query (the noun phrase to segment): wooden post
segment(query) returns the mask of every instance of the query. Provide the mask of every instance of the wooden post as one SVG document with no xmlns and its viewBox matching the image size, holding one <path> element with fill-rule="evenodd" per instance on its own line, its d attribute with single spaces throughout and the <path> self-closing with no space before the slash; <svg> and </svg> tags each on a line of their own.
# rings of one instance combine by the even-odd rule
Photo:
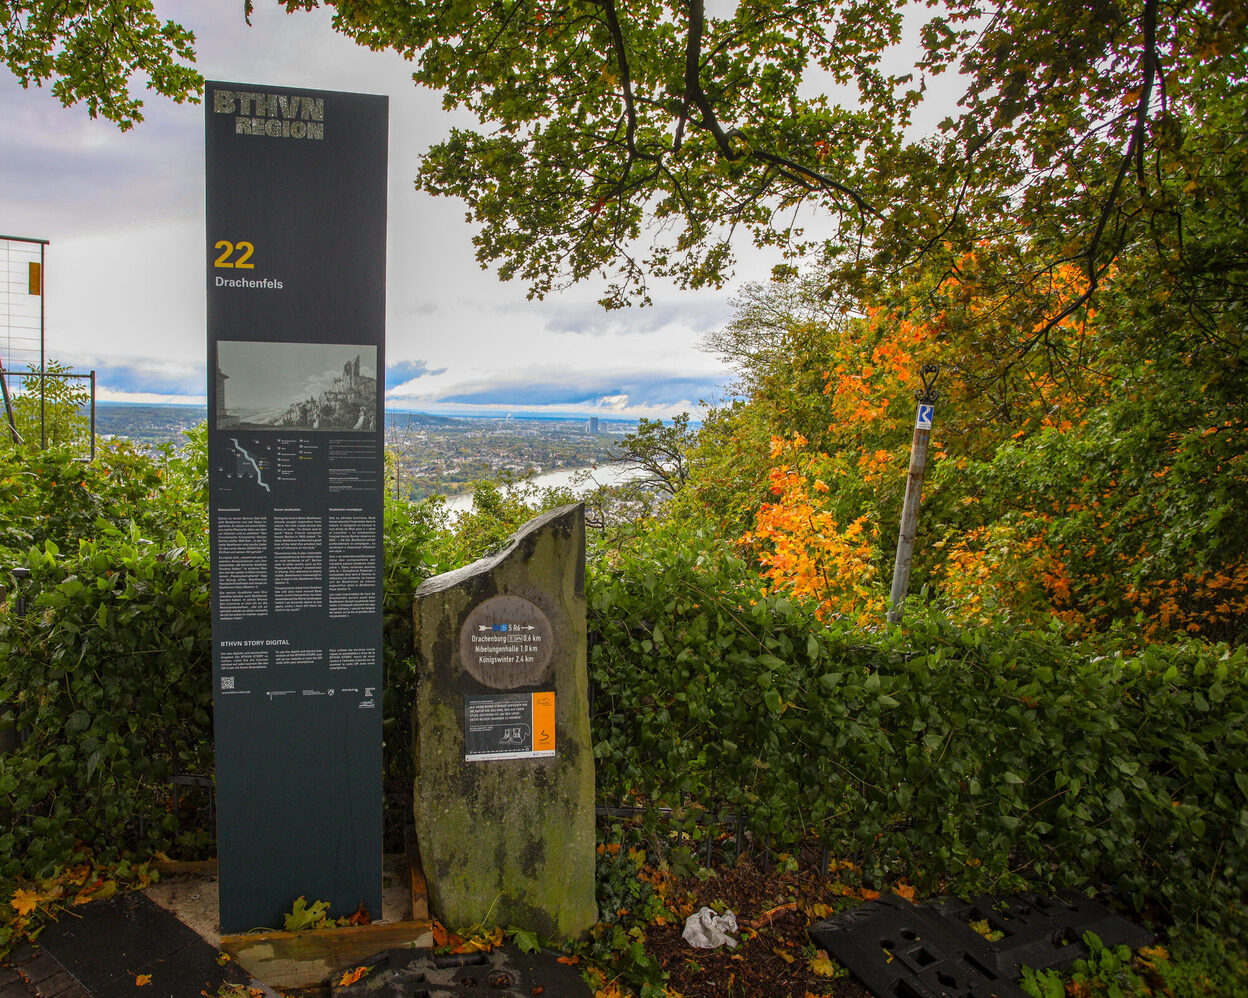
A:
<svg viewBox="0 0 1248 998">
<path fill-rule="evenodd" d="M 917 529 L 918 515 L 935 404 L 938 395 L 934 387 L 940 368 L 936 365 L 923 365 L 920 374 L 924 386 L 922 392 L 915 392 L 918 402 L 907 481 L 890 595 L 890 606 L 886 619 L 891 626 L 899 623 L 902 617 L 904 600 L 908 591 L 913 557 L 913 545 Z"/>
</svg>

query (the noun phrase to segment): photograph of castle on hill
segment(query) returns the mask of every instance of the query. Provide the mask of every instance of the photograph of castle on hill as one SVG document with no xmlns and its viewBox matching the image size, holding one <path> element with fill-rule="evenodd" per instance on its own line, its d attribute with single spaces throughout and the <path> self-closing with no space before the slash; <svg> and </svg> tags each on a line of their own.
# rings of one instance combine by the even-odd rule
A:
<svg viewBox="0 0 1248 998">
<path fill-rule="evenodd" d="M 215 382 L 215 428 L 248 430 L 285 429 L 328 431 L 374 431 L 377 426 L 377 348 L 373 345 L 290 343 L 222 340 L 217 343 Z"/>
</svg>

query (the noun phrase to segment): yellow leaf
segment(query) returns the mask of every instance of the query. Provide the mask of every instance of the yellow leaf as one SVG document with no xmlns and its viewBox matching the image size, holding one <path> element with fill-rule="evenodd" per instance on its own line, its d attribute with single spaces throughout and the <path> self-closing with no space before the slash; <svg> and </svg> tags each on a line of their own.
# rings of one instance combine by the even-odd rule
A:
<svg viewBox="0 0 1248 998">
<path fill-rule="evenodd" d="M 12 907 L 17 911 L 18 915 L 23 916 L 31 914 L 43 899 L 37 893 L 24 889 L 17 889 L 11 901 Z"/>
<path fill-rule="evenodd" d="M 141 987 L 150 985 L 151 981 L 151 974 L 137 974 L 135 977 L 135 987 Z"/>
<path fill-rule="evenodd" d="M 793 963 L 795 960 L 795 956 L 787 951 L 777 947 L 773 947 L 773 952 L 780 957 L 787 963 Z"/>
<path fill-rule="evenodd" d="M 989 941 L 993 942 L 998 941 L 1003 938 L 1003 933 L 998 930 L 993 930 L 986 919 L 975 921 L 969 923 L 972 929 Z"/>
<path fill-rule="evenodd" d="M 828 978 L 837 977 L 839 968 L 840 967 L 825 954 L 809 961 L 808 967 L 811 972 L 818 976 Z"/>
<path fill-rule="evenodd" d="M 216 958 L 216 963 L 220 966 L 224 966 L 231 960 L 231 956 L 229 954 L 222 952 L 218 952 Z"/>
</svg>

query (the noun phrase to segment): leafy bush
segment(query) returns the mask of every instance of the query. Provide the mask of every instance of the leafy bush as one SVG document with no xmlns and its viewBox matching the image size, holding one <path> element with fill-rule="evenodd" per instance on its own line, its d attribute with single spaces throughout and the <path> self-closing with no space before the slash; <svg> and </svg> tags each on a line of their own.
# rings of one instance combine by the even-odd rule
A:
<svg viewBox="0 0 1248 998">
<path fill-rule="evenodd" d="M 169 847 L 178 819 L 167 806 L 171 772 L 207 772 L 212 766 L 208 569 L 206 555 L 178 535 L 175 546 L 162 547 L 144 538 L 136 527 L 124 530 L 100 520 L 96 540 L 82 540 L 64 555 L 52 540 L 30 550 L 26 558 L 38 593 L 26 618 L 0 617 L 0 695 L 5 721 L 20 731 L 21 744 L 0 758 L 0 877 L 48 876 L 70 859 L 77 842 L 86 843 L 101 860 L 138 846 Z"/>
<path fill-rule="evenodd" d="M 1138 912 L 1157 904 L 1179 921 L 1200 917 L 1243 928 L 1248 890 L 1248 654 L 1198 642 L 1151 647 L 1131 655 L 1106 646 L 1067 646 L 1056 632 L 960 627 L 936 616 L 911 618 L 905 629 L 880 634 L 819 622 L 805 606 L 763 594 L 747 566 L 717 541 L 656 530 L 647 542 L 591 574 L 592 675 L 597 688 L 594 722 L 600 790 L 609 795 L 638 794 L 654 802 L 679 805 L 682 794 L 704 806 L 742 812 L 751 830 L 781 848 L 813 836 L 878 876 L 901 868 L 932 889 L 1014 888 L 1023 879 L 1078 888 L 1110 886 Z"/>
<path fill-rule="evenodd" d="M 385 496 L 383 540 L 384 555 L 383 616 L 383 769 L 386 788 L 396 792 L 387 805 L 393 809 L 387 813 L 387 849 L 403 849 L 402 832 L 410 816 L 403 794 L 413 788 L 414 772 L 412 753 L 411 709 L 415 699 L 415 672 L 412 608 L 414 591 L 423 579 L 441 569 L 433 559 L 431 541 L 440 531 L 441 510 L 437 503 L 426 500 L 415 502 L 396 497 L 387 492 Z"/>
<path fill-rule="evenodd" d="M 1168 950 L 1161 947 L 1144 947 L 1133 955 L 1127 946 L 1106 947 L 1094 933 L 1084 932 L 1083 940 L 1088 952 L 1087 958 L 1076 961 L 1068 971 L 1040 971 L 1024 967 L 1020 989 L 1034 998 L 1064 998 L 1068 995 L 1103 995 L 1107 998 L 1150 998 L 1162 995 L 1172 998 L 1244 998 L 1248 995 L 1248 959 L 1224 938 L 1202 929 L 1177 931 Z"/>
<path fill-rule="evenodd" d="M 26 620 L 0 614 L 0 722 L 21 732 L 21 744 L 0 761 L 0 877 L 45 875 L 69 858 L 75 840 L 87 842 L 101 859 L 128 848 L 169 848 L 177 821 L 168 810 L 169 776 L 175 772 L 212 773 L 211 628 L 206 499 L 206 430 L 198 428 L 181 451 L 146 456 L 123 444 L 102 449 L 98 461 L 85 465 L 63 448 L 0 456 L 0 492 L 9 514 L 0 526 L 0 555 L 7 565 L 25 564 L 32 570 L 30 612 Z M 437 524 L 436 507 L 387 498 L 385 544 L 386 771 L 391 785 L 411 785 L 408 705 L 411 694 L 411 596 L 431 568 L 426 553 Z"/>
<path fill-rule="evenodd" d="M 81 462 L 73 450 L 63 447 L 19 452 L 0 450 L 0 501 L 6 514 L 0 521 L 0 556 L 7 567 L 17 563 L 27 549 L 50 540 L 65 550 L 98 534 L 98 523 L 137 525 L 143 537 L 156 544 L 169 544 L 180 530 L 192 545 L 207 551 L 207 484 L 206 427 L 187 433 L 188 441 L 180 452 L 167 448 L 153 457 L 141 453 L 125 441 L 113 441 L 99 446 L 95 462 Z"/>
<path fill-rule="evenodd" d="M 139 845 L 168 847 L 178 820 L 167 810 L 168 776 L 174 771 L 207 771 L 211 768 L 210 661 L 204 446 L 206 435 L 201 428 L 179 455 L 169 449 L 153 459 L 120 442 L 101 447 L 96 462 L 84 463 L 67 447 L 0 453 L 0 496 L 7 514 L 0 526 L 0 561 L 6 568 L 24 563 L 31 571 L 29 616 L 17 620 L 11 599 L 0 619 L 0 721 L 18 744 L 0 759 L 0 876 L 46 875 L 68 859 L 77 841 L 88 844 L 102 860 Z"/>
</svg>

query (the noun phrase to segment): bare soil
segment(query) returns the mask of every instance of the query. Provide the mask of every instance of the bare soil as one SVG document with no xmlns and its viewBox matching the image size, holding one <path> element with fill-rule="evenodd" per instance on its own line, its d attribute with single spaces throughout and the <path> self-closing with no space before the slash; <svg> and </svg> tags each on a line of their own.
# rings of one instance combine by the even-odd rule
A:
<svg viewBox="0 0 1248 998">
<path fill-rule="evenodd" d="M 814 875 L 761 870 L 746 860 L 705 880 L 693 876 L 673 883 L 670 896 L 691 896 L 694 910 L 707 905 L 721 915 L 725 908 L 733 911 L 741 929 L 736 948 L 696 949 L 682 939 L 683 923 L 649 927 L 646 934 L 647 948 L 669 974 L 669 986 L 686 998 L 804 998 L 809 995 L 843 998 L 871 998 L 871 993 L 838 968 L 833 979 L 815 972 L 811 963 L 824 954 L 815 951 L 807 935 L 808 925 L 830 915 L 829 908 L 845 906 L 845 900 L 831 890 L 831 880 Z"/>
</svg>

